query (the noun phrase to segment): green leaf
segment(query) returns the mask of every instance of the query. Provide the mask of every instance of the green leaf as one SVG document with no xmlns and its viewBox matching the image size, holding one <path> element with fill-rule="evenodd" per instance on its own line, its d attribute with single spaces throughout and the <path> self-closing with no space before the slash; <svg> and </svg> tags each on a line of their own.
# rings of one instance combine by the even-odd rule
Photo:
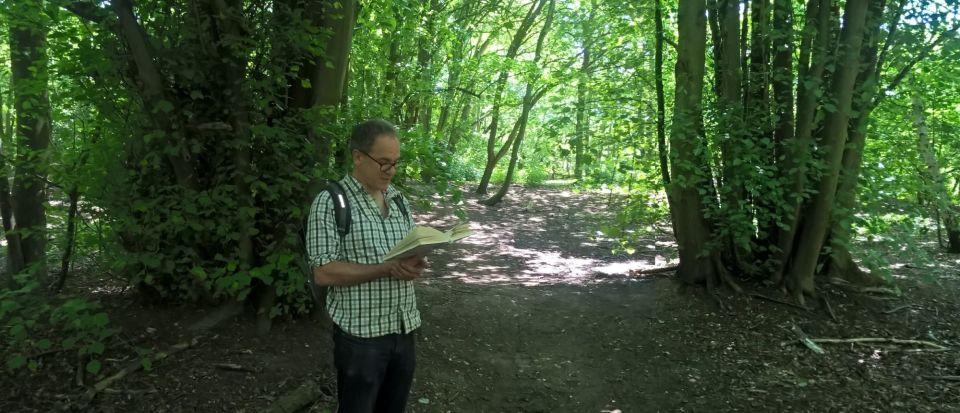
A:
<svg viewBox="0 0 960 413">
<path fill-rule="evenodd" d="M 76 337 L 70 337 L 63 340 L 62 339 L 61 345 L 65 350 L 69 350 L 75 348 L 77 339 Z"/>
<path fill-rule="evenodd" d="M 19 354 L 15 354 L 7 359 L 7 365 L 8 369 L 13 370 L 17 369 L 25 365 L 27 360 L 23 355 Z"/>
<path fill-rule="evenodd" d="M 35 347 L 40 350 L 47 350 L 51 348 L 52 344 L 50 340 L 48 339 L 40 339 L 35 345 Z"/>
<path fill-rule="evenodd" d="M 174 105 L 169 101 L 165 100 L 161 99 L 163 100 L 158 101 L 155 107 L 155 111 L 154 112 L 158 111 L 162 111 L 164 113 L 169 113 L 174 110 Z"/>
<path fill-rule="evenodd" d="M 99 360 L 93 359 L 95 360 L 90 360 L 86 365 L 86 371 L 92 374 L 96 375 L 100 371 L 101 367 L 101 363 Z"/>
<path fill-rule="evenodd" d="M 23 324 L 16 324 L 10 328 L 9 333 L 15 340 L 20 340 L 26 337 L 26 332 L 25 328 Z"/>
<path fill-rule="evenodd" d="M 195 275 L 197 278 L 202 280 L 207 278 L 207 274 L 203 267 L 198 266 L 194 266 L 191 271 L 191 273 Z"/>
<path fill-rule="evenodd" d="M 104 312 L 101 312 L 96 314 L 93 318 L 93 322 L 94 326 L 99 327 L 103 327 L 107 325 L 109 321 L 108 315 Z"/>
<path fill-rule="evenodd" d="M 150 357 L 146 357 L 141 359 L 141 365 L 144 371 L 149 371 L 152 369 L 152 360 Z"/>
<path fill-rule="evenodd" d="M 105 347 L 103 343 L 101 342 L 95 342 L 89 346 L 89 353 L 96 354 L 103 354 Z"/>
</svg>

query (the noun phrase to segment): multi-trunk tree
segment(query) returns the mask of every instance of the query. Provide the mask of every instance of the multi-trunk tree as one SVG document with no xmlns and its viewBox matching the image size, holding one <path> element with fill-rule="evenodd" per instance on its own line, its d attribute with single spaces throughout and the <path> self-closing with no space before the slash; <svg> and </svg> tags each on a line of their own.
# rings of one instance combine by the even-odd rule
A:
<svg viewBox="0 0 960 413">
<path fill-rule="evenodd" d="M 741 2 L 729 0 L 680 1 L 676 97 L 671 140 L 671 174 L 668 189 L 681 257 L 679 275 L 688 282 L 704 281 L 710 286 L 725 282 L 737 288 L 732 273 L 766 277 L 787 287 L 801 303 L 815 292 L 816 273 L 869 281 L 849 253 L 850 225 L 870 113 L 885 96 L 877 91 L 894 89 L 917 60 L 906 61 L 895 75 L 886 77 L 884 57 L 895 44 L 895 36 L 906 2 L 878 0 L 810 0 L 800 13 L 789 0 L 754 0 L 744 9 Z M 711 36 L 714 99 L 702 96 L 708 17 Z M 929 52 L 937 42 L 922 47 Z M 793 26 L 803 28 L 794 34 Z"/>
<path fill-rule="evenodd" d="M 213 0 L 179 8 L 169 1 L 134 2 L 118 0 L 105 5 L 80 0 L 65 7 L 87 22 L 90 35 L 82 45 L 85 53 L 100 53 L 76 82 L 114 91 L 128 106 L 126 113 L 117 113 L 112 101 L 95 101 L 102 116 L 120 126 L 95 145 L 96 151 L 118 151 L 115 165 L 99 166 L 124 172 L 110 178 L 113 189 L 92 200 L 105 208 L 126 256 L 118 261 L 122 270 L 147 295 L 163 299 L 217 302 L 256 301 L 262 331 L 269 329 L 270 316 L 304 307 L 303 282 L 306 271 L 298 262 L 301 256 L 298 228 L 320 178 L 330 173 L 335 141 L 343 140 L 339 109 L 343 96 L 357 4 L 352 1 L 300 0 L 252 2 Z"/>
</svg>

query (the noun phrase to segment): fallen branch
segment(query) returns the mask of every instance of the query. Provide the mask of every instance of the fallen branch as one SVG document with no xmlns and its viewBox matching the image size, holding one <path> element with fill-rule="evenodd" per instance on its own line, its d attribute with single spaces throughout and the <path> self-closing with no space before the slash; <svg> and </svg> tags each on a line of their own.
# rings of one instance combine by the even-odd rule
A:
<svg viewBox="0 0 960 413">
<path fill-rule="evenodd" d="M 810 311 L 807 307 L 792 303 L 755 293 L 751 293 L 750 296 L 756 298 L 773 302 L 789 306 L 807 311 Z"/>
<path fill-rule="evenodd" d="M 885 343 L 900 344 L 923 345 L 942 350 L 948 350 L 948 348 L 939 344 L 928 341 L 890 338 L 877 338 L 865 337 L 863 338 L 851 338 L 847 339 L 827 338 L 813 339 L 811 340 L 817 343 L 831 344 L 854 343 Z"/>
<path fill-rule="evenodd" d="M 667 267 L 650 268 L 641 270 L 630 270 L 629 275 L 633 276 L 663 273 L 675 271 L 680 267 L 678 266 L 671 266 Z"/>
<path fill-rule="evenodd" d="M 960 376 L 923 376 L 923 378 L 933 380 L 937 380 L 956 381 L 960 381 Z"/>
<path fill-rule="evenodd" d="M 824 354 L 825 350 L 821 347 L 815 343 L 815 341 L 810 339 L 806 333 L 801 330 L 798 326 L 792 324 L 792 330 L 797 336 L 801 342 L 803 344 L 809 349 L 814 352 L 818 354 Z"/>
<path fill-rule="evenodd" d="M 259 370 L 252 368 L 233 363 L 213 363 L 212 366 L 219 369 L 231 371 L 257 373 Z"/>
<path fill-rule="evenodd" d="M 135 360 L 119 371 L 111 376 L 104 379 L 97 383 L 85 394 L 85 399 L 88 404 L 97 394 L 128 375 L 142 369 L 143 365 L 141 359 Z M 180 352 L 196 345 L 200 341 L 200 336 L 196 336 L 189 340 L 172 346 L 166 351 L 155 354 L 152 358 L 153 361 L 160 361 Z"/>
</svg>

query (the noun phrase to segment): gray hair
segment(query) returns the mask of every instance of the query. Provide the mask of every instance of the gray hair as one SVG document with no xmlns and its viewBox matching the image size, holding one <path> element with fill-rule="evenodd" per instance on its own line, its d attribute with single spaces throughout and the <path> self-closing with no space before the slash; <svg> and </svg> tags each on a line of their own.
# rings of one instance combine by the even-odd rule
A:
<svg viewBox="0 0 960 413">
<path fill-rule="evenodd" d="M 398 132 L 395 126 L 391 123 L 382 119 L 371 119 L 358 124 L 353 128 L 349 142 L 349 146 L 350 150 L 359 150 L 366 153 L 370 151 L 377 137 L 386 135 L 391 137 L 398 138 Z"/>
</svg>

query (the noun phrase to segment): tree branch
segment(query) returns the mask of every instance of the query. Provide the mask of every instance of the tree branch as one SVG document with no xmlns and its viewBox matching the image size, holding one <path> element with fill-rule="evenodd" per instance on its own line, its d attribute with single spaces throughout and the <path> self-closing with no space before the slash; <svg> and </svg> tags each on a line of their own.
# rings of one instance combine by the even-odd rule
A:
<svg viewBox="0 0 960 413">
<path fill-rule="evenodd" d="M 96 23 L 102 23 L 110 15 L 107 11 L 99 7 L 92 2 L 78 1 L 72 3 L 64 4 L 62 7 L 81 18 L 81 19 Z"/>
<path fill-rule="evenodd" d="M 926 56 L 950 34 L 954 32 L 960 27 L 960 23 L 956 24 L 950 29 L 940 34 L 937 39 L 926 47 L 896 74 L 888 86 L 887 86 L 877 95 L 873 106 L 876 107 L 884 100 L 888 92 L 896 88 L 905 77 L 918 62 L 926 58 Z"/>
</svg>

